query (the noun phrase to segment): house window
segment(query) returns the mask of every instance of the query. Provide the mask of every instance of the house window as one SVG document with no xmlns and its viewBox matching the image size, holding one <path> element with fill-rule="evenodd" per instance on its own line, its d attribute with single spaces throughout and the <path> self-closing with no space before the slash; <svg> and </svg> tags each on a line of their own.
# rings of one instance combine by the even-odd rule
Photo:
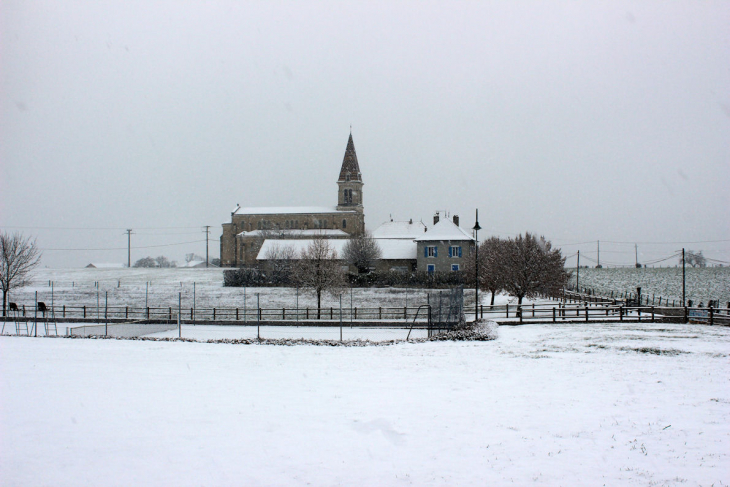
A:
<svg viewBox="0 0 730 487">
<path fill-rule="evenodd" d="M 459 271 L 459 264 L 452 264 L 451 266 L 451 270 L 454 271 Z"/>
<path fill-rule="evenodd" d="M 462 256 L 461 246 L 450 246 L 449 249 L 449 257 L 456 258 L 458 258 Z"/>
<path fill-rule="evenodd" d="M 433 275 L 435 272 L 435 265 L 433 264 L 428 264 L 427 267 L 427 271 L 429 275 Z"/>
<path fill-rule="evenodd" d="M 343 229 L 347 228 L 347 223 L 346 219 L 343 219 L 342 222 L 342 227 Z"/>
<path fill-rule="evenodd" d="M 424 247 L 424 257 L 429 258 L 437 258 L 437 246 L 428 246 Z"/>
</svg>

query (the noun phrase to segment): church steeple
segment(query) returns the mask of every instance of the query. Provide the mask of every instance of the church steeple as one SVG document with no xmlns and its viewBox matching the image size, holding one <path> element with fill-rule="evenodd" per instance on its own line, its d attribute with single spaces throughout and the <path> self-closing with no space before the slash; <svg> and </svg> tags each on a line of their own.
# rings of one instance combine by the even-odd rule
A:
<svg viewBox="0 0 730 487">
<path fill-rule="evenodd" d="M 350 133 L 339 177 L 338 182 L 351 181 L 362 181 L 362 179 L 356 153 L 352 136 L 352 133 Z"/>
<path fill-rule="evenodd" d="M 339 188 L 338 193 L 338 203 L 337 210 L 342 211 L 357 211 L 362 214 L 363 212 L 363 196 L 362 189 L 363 185 L 362 178 L 351 132 L 350 133 L 337 183 Z"/>
</svg>

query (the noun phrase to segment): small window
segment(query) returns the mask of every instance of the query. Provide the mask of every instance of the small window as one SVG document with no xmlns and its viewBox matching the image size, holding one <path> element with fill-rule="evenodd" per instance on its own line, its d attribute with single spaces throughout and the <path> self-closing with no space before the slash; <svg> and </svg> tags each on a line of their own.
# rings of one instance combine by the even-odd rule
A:
<svg viewBox="0 0 730 487">
<path fill-rule="evenodd" d="M 452 264 L 451 266 L 451 270 L 454 271 L 459 271 L 459 264 Z"/>
<path fill-rule="evenodd" d="M 462 256 L 461 251 L 461 247 L 459 246 L 450 246 L 449 249 L 449 257 L 456 258 L 458 258 Z"/>
<path fill-rule="evenodd" d="M 433 264 L 428 264 L 427 267 L 427 271 L 429 275 L 433 275 L 435 272 L 435 265 Z"/>
<path fill-rule="evenodd" d="M 347 223 L 346 219 L 343 219 L 342 222 L 342 227 L 343 229 L 347 228 Z"/>
<path fill-rule="evenodd" d="M 426 246 L 425 249 L 425 257 L 430 258 L 436 258 L 437 256 L 437 246 Z"/>
</svg>

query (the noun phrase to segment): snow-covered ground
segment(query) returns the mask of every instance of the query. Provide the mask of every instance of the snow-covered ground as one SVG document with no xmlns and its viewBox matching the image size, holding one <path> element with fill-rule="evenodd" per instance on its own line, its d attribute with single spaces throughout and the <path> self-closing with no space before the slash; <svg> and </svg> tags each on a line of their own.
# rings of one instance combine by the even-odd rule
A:
<svg viewBox="0 0 730 487">
<path fill-rule="evenodd" d="M 3 485 L 675 485 L 726 485 L 730 479 L 730 328 L 642 323 L 602 325 L 531 325 L 499 328 L 499 339 L 489 342 L 439 342 L 359 348 L 300 346 L 285 347 L 174 342 L 0 337 L 0 477 Z"/>
</svg>

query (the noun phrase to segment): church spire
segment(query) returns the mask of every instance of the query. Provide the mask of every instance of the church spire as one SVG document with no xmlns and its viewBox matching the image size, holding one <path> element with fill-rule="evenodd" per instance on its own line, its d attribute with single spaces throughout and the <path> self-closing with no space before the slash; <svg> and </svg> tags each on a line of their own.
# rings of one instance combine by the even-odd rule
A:
<svg viewBox="0 0 730 487">
<path fill-rule="evenodd" d="M 351 181 L 362 181 L 361 175 L 356 153 L 351 131 L 349 137 L 338 181 L 338 182 Z"/>
</svg>

